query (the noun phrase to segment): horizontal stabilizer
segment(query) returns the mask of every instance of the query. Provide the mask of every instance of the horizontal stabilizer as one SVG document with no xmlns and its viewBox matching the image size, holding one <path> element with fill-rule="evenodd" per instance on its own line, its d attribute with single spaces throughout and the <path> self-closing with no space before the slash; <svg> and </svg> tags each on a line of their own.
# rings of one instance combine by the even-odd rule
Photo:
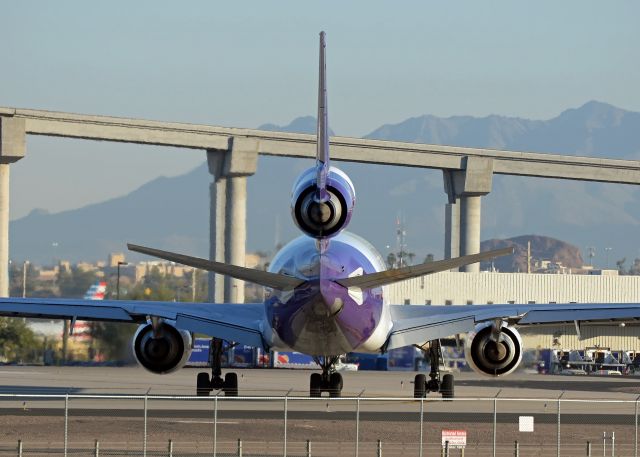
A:
<svg viewBox="0 0 640 457">
<path fill-rule="evenodd" d="M 291 290 L 301 285 L 305 282 L 300 279 L 280 274 L 212 261 L 205 259 L 165 251 L 132 244 L 126 244 L 129 250 L 152 256 L 200 269 L 213 272 L 279 290 Z"/>
<path fill-rule="evenodd" d="M 363 289 L 369 289 L 434 273 L 445 271 L 462 266 L 501 256 L 513 254 L 514 248 L 510 247 L 486 252 L 433 262 L 429 262 L 418 265 L 405 267 L 397 269 L 392 269 L 380 272 L 340 279 L 336 280 L 335 282 L 347 288 L 356 287 Z"/>
</svg>

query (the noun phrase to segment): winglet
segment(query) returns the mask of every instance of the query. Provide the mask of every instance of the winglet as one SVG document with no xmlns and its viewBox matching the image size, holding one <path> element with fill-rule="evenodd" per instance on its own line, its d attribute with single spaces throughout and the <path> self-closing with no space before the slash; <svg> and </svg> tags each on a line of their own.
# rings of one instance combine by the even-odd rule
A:
<svg viewBox="0 0 640 457">
<path fill-rule="evenodd" d="M 325 33 L 323 30 L 320 34 L 319 61 L 319 78 L 318 101 L 317 130 L 317 146 L 316 163 L 317 175 L 316 182 L 318 194 L 318 201 L 324 201 L 328 199 L 326 188 L 330 164 L 329 161 L 329 144 L 328 123 L 327 100 L 326 73 L 326 69 L 325 50 L 326 46 L 325 41 Z"/>
</svg>

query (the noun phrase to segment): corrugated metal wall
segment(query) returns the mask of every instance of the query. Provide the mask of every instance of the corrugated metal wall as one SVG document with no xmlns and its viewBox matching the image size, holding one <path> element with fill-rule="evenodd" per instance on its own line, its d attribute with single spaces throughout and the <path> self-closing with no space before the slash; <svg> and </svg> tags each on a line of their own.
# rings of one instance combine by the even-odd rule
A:
<svg viewBox="0 0 640 457">
<path fill-rule="evenodd" d="M 456 305 L 516 302 L 514 303 L 566 303 L 570 302 L 585 303 L 599 303 L 640 302 L 640 276 L 558 275 L 550 274 L 502 273 L 468 273 L 444 272 L 398 283 L 388 287 L 385 293 L 389 303 L 423 305 L 430 301 L 431 305 L 444 305 L 448 303 Z M 578 341 L 574 326 L 565 326 L 524 329 L 522 331 L 525 347 L 534 348 L 582 349 L 591 346 L 609 347 L 613 350 L 640 350 L 640 325 L 617 326 L 582 326 L 583 341 Z"/>
</svg>

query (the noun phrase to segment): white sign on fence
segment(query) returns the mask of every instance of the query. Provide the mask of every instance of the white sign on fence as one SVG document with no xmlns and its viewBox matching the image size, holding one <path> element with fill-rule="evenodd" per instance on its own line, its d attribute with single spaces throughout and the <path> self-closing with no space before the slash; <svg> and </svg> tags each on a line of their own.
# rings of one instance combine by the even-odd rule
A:
<svg viewBox="0 0 640 457">
<path fill-rule="evenodd" d="M 466 445 L 466 440 L 467 434 L 466 430 L 446 430 L 442 429 L 442 447 L 445 447 L 445 443 L 448 442 L 449 444 L 449 448 L 464 448 Z"/>
<path fill-rule="evenodd" d="M 534 432 L 534 417 L 532 416 L 519 416 L 519 431 L 522 432 Z"/>
</svg>

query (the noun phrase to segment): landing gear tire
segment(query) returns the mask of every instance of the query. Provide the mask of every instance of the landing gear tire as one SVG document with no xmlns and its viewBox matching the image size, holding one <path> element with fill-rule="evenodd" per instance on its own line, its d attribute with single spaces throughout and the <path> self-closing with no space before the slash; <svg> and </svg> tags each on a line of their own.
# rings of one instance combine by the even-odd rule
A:
<svg viewBox="0 0 640 457">
<path fill-rule="evenodd" d="M 310 377 L 310 397 L 316 398 L 321 396 L 322 388 L 322 375 L 318 373 L 313 373 Z"/>
<path fill-rule="evenodd" d="M 417 374 L 414 379 L 414 398 L 424 398 L 426 394 L 426 376 L 423 374 Z"/>
<path fill-rule="evenodd" d="M 440 392 L 443 399 L 452 399 L 454 396 L 454 376 L 451 374 L 445 374 L 442 379 L 440 386 Z"/>
<path fill-rule="evenodd" d="M 196 392 L 197 396 L 208 396 L 211 391 L 216 390 L 221 390 L 229 397 L 238 397 L 238 379 L 236 373 L 228 373 L 222 379 L 222 370 L 223 340 L 216 338 L 212 338 L 209 351 L 209 362 L 211 366 L 211 376 L 205 372 L 197 373 Z"/>
<path fill-rule="evenodd" d="M 226 397 L 238 397 L 238 379 L 236 373 L 230 372 L 225 375 L 223 390 Z"/>
<path fill-rule="evenodd" d="M 197 396 L 209 396 L 209 394 L 212 390 L 210 381 L 209 374 L 205 372 L 202 372 L 197 374 L 197 385 L 196 392 Z"/>
<path fill-rule="evenodd" d="M 424 398 L 430 392 L 439 392 L 443 399 L 452 399 L 454 396 L 454 379 L 452 374 L 446 374 L 441 376 L 440 368 L 443 360 L 441 345 L 439 340 L 430 340 L 427 345 L 416 346 L 422 350 L 429 359 L 430 366 L 429 379 L 423 374 L 416 375 L 414 381 L 414 398 Z"/>
<path fill-rule="evenodd" d="M 337 398 L 341 397 L 341 393 L 343 386 L 343 379 L 341 374 L 335 371 L 334 366 L 339 356 L 317 356 L 313 358 L 321 368 L 323 373 L 313 373 L 310 377 L 310 397 L 321 397 L 322 392 L 328 392 L 330 397 Z"/>
<path fill-rule="evenodd" d="M 343 385 L 343 381 L 342 377 L 340 373 L 335 372 L 331 374 L 329 380 L 329 384 L 328 388 L 330 397 L 337 398 L 341 398 L 341 392 Z"/>
</svg>

